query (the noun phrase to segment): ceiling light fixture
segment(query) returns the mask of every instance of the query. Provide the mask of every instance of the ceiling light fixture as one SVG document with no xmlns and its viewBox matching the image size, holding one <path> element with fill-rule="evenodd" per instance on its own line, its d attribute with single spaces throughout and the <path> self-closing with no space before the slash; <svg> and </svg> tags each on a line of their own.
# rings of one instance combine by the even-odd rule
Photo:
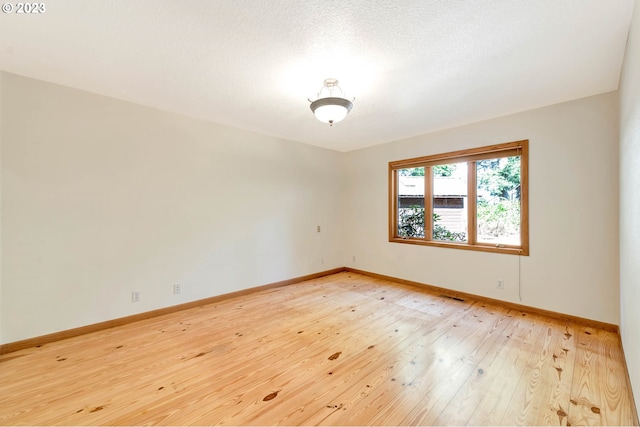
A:
<svg viewBox="0 0 640 427">
<path fill-rule="evenodd" d="M 353 102 L 344 97 L 344 93 L 338 85 L 338 80 L 333 78 L 324 79 L 323 86 L 318 93 L 315 101 L 308 100 L 311 102 L 310 108 L 319 121 L 332 125 L 343 120 L 353 107 Z"/>
</svg>

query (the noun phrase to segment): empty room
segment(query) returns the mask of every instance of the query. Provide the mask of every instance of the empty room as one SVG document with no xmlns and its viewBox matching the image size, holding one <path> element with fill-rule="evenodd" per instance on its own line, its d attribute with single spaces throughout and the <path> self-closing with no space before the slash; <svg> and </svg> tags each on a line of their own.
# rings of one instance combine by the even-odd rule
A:
<svg viewBox="0 0 640 427">
<path fill-rule="evenodd" d="M 640 0 L 471 0 L 467 1 L 199 0 L 48 0 L 33 3 L 3 2 L 0 22 L 0 425 L 640 425 L 640 131 Z"/>
</svg>

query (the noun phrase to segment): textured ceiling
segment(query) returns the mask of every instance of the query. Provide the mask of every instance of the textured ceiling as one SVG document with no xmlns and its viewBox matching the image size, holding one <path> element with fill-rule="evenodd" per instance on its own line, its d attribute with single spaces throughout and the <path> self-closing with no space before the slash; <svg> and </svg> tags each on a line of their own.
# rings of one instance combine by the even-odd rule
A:
<svg viewBox="0 0 640 427">
<path fill-rule="evenodd" d="M 0 14 L 0 69 L 6 71 L 245 129 L 341 151 L 350 150 L 617 89 L 634 0 L 344 0 L 340 1 L 318 0 L 43 0 L 47 11 L 40 15 Z M 355 97 L 354 108 L 344 121 L 331 127 L 315 120 L 308 103 L 327 77 L 336 77 L 348 97 Z"/>
</svg>

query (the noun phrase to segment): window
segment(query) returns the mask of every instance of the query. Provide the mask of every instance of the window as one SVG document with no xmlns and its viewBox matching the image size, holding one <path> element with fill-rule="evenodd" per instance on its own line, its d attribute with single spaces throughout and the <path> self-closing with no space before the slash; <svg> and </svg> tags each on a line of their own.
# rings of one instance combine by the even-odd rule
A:
<svg viewBox="0 0 640 427">
<path fill-rule="evenodd" d="M 389 162 L 389 187 L 390 191 L 389 210 L 389 240 L 393 242 L 417 244 L 522 255 L 529 255 L 528 228 L 528 140 L 397 161 Z"/>
</svg>

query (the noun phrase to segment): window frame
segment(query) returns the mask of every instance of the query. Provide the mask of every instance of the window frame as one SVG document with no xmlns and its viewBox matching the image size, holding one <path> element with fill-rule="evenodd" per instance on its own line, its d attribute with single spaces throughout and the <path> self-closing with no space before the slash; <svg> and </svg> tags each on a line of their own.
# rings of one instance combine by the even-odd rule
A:
<svg viewBox="0 0 640 427">
<path fill-rule="evenodd" d="M 420 245 L 527 256 L 529 255 L 528 182 L 528 140 L 520 140 L 511 142 L 461 150 L 389 162 L 389 242 L 415 244 Z M 512 156 L 520 156 L 520 238 L 520 245 L 512 245 L 500 244 L 495 245 L 477 242 L 477 202 L 476 161 Z M 467 228 L 467 242 L 451 242 L 431 240 L 433 227 L 432 215 L 427 215 L 426 212 L 432 212 L 433 191 L 431 167 L 438 165 L 468 162 L 467 197 Z M 425 220 L 425 237 L 399 237 L 398 232 L 398 169 L 425 167 L 425 193 L 424 198 Z"/>
</svg>

